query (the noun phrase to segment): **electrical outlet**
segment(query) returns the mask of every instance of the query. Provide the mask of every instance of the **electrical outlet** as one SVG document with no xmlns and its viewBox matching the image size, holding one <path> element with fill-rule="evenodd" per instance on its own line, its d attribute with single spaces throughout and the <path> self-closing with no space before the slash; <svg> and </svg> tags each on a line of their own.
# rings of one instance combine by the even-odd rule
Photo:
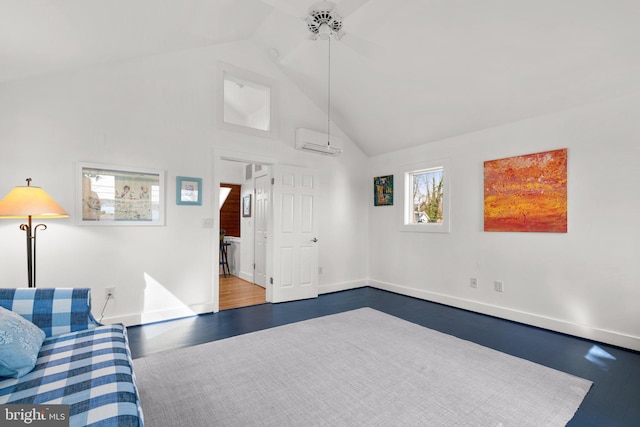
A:
<svg viewBox="0 0 640 427">
<path fill-rule="evenodd" d="M 478 279 L 474 277 L 470 278 L 470 286 L 473 288 L 477 288 L 478 286 Z"/>
<path fill-rule="evenodd" d="M 115 287 L 110 287 L 105 289 L 105 298 L 115 298 Z"/>
<path fill-rule="evenodd" d="M 495 291 L 499 292 L 503 292 L 504 290 L 504 285 L 502 281 L 494 281 Z"/>
</svg>

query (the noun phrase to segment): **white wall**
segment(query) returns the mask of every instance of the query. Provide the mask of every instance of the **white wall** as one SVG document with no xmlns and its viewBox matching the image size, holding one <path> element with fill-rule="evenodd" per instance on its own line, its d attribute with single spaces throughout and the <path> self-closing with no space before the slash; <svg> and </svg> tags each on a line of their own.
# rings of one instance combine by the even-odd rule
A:
<svg viewBox="0 0 640 427">
<path fill-rule="evenodd" d="M 218 218 L 218 202 L 212 198 L 214 184 L 221 180 L 213 166 L 214 153 L 219 149 L 244 151 L 255 156 L 274 157 L 282 162 L 317 168 L 322 180 L 323 230 L 320 258 L 326 270 L 320 285 L 343 287 L 353 282 L 364 283 L 366 276 L 366 255 L 361 253 L 360 244 L 367 239 L 366 208 L 363 192 L 366 177 L 357 171 L 366 158 L 352 143 L 347 146 L 348 154 L 339 159 L 322 158 L 293 150 L 293 136 L 296 127 L 322 127 L 326 117 L 267 60 L 267 55 L 247 41 L 120 62 L 0 85 L 0 196 L 30 177 L 71 213 L 74 209 L 75 163 L 79 161 L 160 169 L 166 171 L 166 227 L 96 227 L 75 225 L 74 218 L 48 221 L 48 230 L 38 233 L 38 286 L 87 286 L 93 288 L 94 314 L 99 317 L 106 287 L 116 287 L 115 300 L 109 303 L 105 312 L 105 322 L 120 321 L 130 324 L 160 320 L 214 309 L 214 275 L 217 270 L 217 238 L 212 236 L 218 229 L 202 228 L 203 218 Z M 215 127 L 216 65 L 218 59 L 276 79 L 279 85 L 282 115 L 280 140 L 265 139 L 221 130 Z M 17 229 L 21 220 L 0 220 L 0 287 L 26 287 L 24 234 Z M 176 206 L 175 201 L 175 176 L 203 177 L 203 206 Z M 341 237 L 351 233 L 358 237 L 345 244 Z M 339 212 L 332 210 L 336 203 L 345 203 Z"/>
<path fill-rule="evenodd" d="M 225 161 L 221 163 L 222 169 L 216 172 L 221 181 L 221 182 L 240 185 L 244 183 L 245 179 L 245 166 L 247 165 L 240 162 Z"/>
<path fill-rule="evenodd" d="M 120 62 L 0 85 L 0 196 L 30 177 L 71 213 L 75 202 L 75 162 L 82 161 L 166 170 L 166 227 L 96 227 L 75 225 L 74 218 L 47 221 L 48 229 L 38 233 L 38 286 L 90 286 L 94 291 L 94 313 L 99 316 L 106 287 L 116 287 L 116 297 L 105 310 L 105 321 L 146 322 L 213 310 L 217 257 L 217 229 L 202 229 L 202 219 L 219 217 L 214 187 L 222 180 L 213 160 L 231 152 L 242 158 L 312 167 L 318 171 L 321 189 L 320 205 L 320 288 L 323 293 L 367 284 L 637 349 L 640 345 L 639 296 L 640 204 L 638 194 L 640 145 L 639 94 L 368 159 L 346 138 L 346 152 L 334 159 L 293 150 L 295 128 L 324 129 L 326 117 L 266 59 L 266 54 L 247 41 Z M 564 147 L 569 147 L 569 234 L 482 233 L 482 161 Z M 372 177 L 401 172 L 401 166 L 421 159 L 451 157 L 453 173 L 451 234 L 415 234 L 398 231 L 399 207 L 372 207 Z M 259 73 L 278 81 L 282 109 L 279 140 L 265 139 L 215 128 L 214 114 L 217 59 Z M 0 220 L 0 287 L 26 286 L 24 233 L 18 230 L 19 220 Z M 203 206 L 175 206 L 175 176 L 203 177 Z M 500 295 L 491 289 L 493 280 L 504 280 L 505 292 Z M 471 275 L 480 279 L 479 289 L 468 287 Z"/>
<path fill-rule="evenodd" d="M 640 132 L 640 93 L 623 98 L 479 132 L 372 158 L 370 164 L 370 180 L 375 176 L 395 174 L 396 183 L 401 182 L 403 165 L 414 163 L 419 159 L 450 158 L 452 163 L 451 234 L 400 232 L 397 225 L 401 220 L 401 192 L 397 186 L 394 207 L 369 207 L 370 263 L 369 275 L 374 286 L 447 304 L 640 350 L 640 287 L 637 282 L 640 275 L 640 199 L 638 187 L 640 180 L 638 136 Z M 483 161 L 489 160 L 568 147 L 568 233 L 483 233 Z M 494 280 L 504 281 L 505 290 L 502 294 L 493 290 Z M 469 277 L 478 277 L 478 289 L 470 288 Z"/>
</svg>

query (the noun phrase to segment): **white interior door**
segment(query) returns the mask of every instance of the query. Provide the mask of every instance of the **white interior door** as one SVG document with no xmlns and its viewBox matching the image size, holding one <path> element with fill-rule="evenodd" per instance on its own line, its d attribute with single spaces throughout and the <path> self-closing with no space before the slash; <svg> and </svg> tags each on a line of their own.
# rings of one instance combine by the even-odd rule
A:
<svg viewBox="0 0 640 427">
<path fill-rule="evenodd" d="M 272 303 L 318 297 L 318 267 L 317 182 L 316 174 L 309 169 L 297 167 L 274 165 L 272 169 L 272 192 L 273 214 L 269 223 L 272 227 L 272 262 L 266 266 L 271 267 L 268 288 Z"/>
<path fill-rule="evenodd" d="M 266 288 L 267 267 L 267 251 L 268 237 L 267 222 L 270 206 L 269 207 L 270 187 L 270 175 L 264 175 L 255 178 L 255 203 L 254 210 L 255 220 L 254 265 L 254 283 Z"/>
</svg>

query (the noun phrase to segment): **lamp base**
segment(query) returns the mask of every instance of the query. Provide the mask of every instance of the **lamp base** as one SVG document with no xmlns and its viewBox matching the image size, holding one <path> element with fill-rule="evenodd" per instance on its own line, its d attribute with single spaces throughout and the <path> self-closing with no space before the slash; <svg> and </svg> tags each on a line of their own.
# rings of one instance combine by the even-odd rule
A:
<svg viewBox="0 0 640 427">
<path fill-rule="evenodd" d="M 32 217 L 28 215 L 28 223 L 19 225 L 21 230 L 25 231 L 26 235 L 27 257 L 28 288 L 36 288 L 36 237 L 37 229 L 40 228 L 45 231 L 48 227 L 44 224 L 39 224 L 34 227 L 32 224 Z"/>
</svg>

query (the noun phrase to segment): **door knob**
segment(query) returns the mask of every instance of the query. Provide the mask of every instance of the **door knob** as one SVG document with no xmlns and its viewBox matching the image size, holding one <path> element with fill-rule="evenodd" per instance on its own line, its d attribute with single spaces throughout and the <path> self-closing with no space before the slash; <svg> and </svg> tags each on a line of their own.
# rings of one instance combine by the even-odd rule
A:
<svg viewBox="0 0 640 427">
<path fill-rule="evenodd" d="M 318 239 L 314 237 L 311 241 L 311 242 L 315 242 L 313 243 L 318 242 Z"/>
</svg>

